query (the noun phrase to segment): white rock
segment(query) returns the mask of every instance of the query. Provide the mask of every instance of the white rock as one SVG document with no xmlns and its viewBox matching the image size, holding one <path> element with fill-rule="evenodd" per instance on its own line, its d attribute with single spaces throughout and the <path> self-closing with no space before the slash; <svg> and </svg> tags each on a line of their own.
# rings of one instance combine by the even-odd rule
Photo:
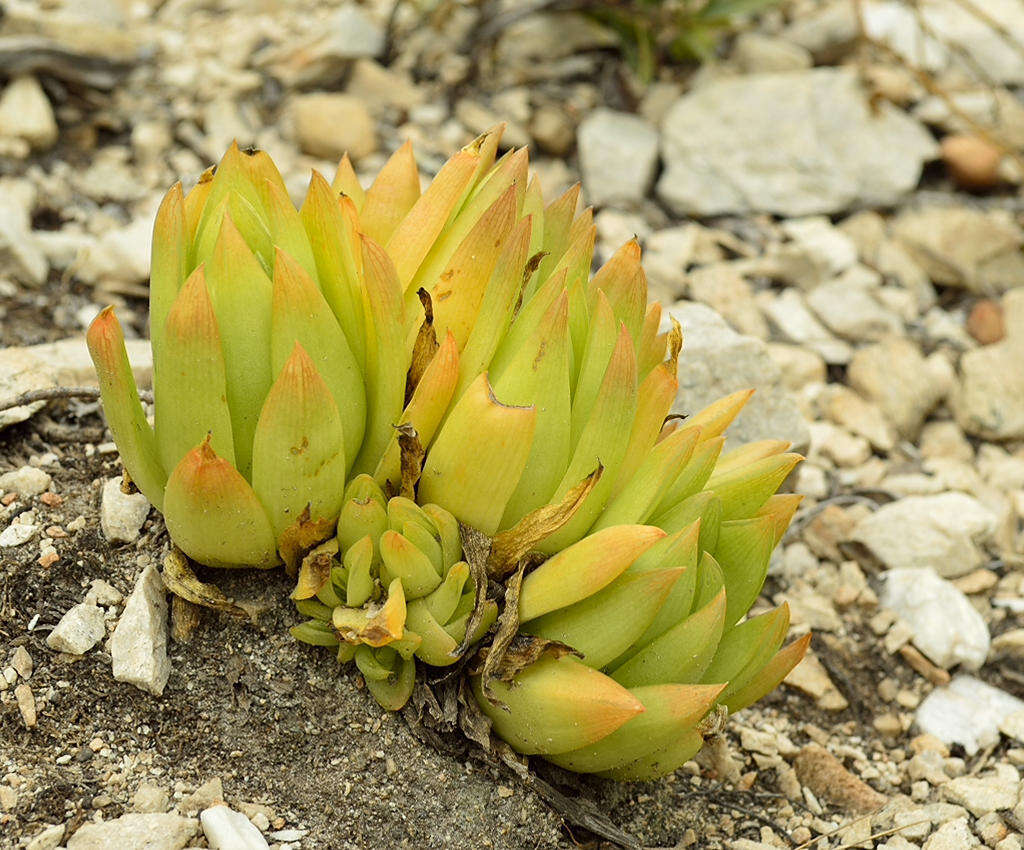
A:
<svg viewBox="0 0 1024 850">
<path fill-rule="evenodd" d="M 857 247 L 851 238 L 841 230 L 833 225 L 826 216 L 812 216 L 807 218 L 787 220 L 781 223 L 782 230 L 798 245 L 814 258 L 820 266 L 831 276 L 838 275 L 853 265 L 858 259 Z"/>
<path fill-rule="evenodd" d="M 1024 743 L 1024 709 L 1007 715 L 1003 717 L 999 724 L 999 730 L 1010 739 Z"/>
<path fill-rule="evenodd" d="M 80 603 L 67 611 L 47 638 L 46 643 L 53 650 L 74 655 L 82 655 L 94 647 L 106 634 L 104 611 L 95 605 L 88 603 Z"/>
<path fill-rule="evenodd" d="M 209 808 L 224 804 L 224 793 L 222 780 L 217 776 L 201 784 L 194 792 L 183 798 L 176 807 L 180 813 L 191 816 Z"/>
<path fill-rule="evenodd" d="M 943 797 L 953 803 L 964 806 L 977 818 L 995 811 L 1011 809 L 1016 806 L 1021 785 L 1016 769 L 1009 765 L 999 765 L 1005 769 L 994 776 L 970 776 L 956 777 L 942 787 Z"/>
<path fill-rule="evenodd" d="M 651 300 L 657 300 L 664 305 L 674 303 L 684 292 L 687 267 L 693 262 L 699 239 L 700 225 L 689 224 L 657 231 L 646 241 L 643 262 L 649 281 Z"/>
<path fill-rule="evenodd" d="M 169 804 L 169 795 L 163 787 L 153 782 L 142 781 L 136 790 L 132 798 L 132 809 L 137 812 L 144 813 L 161 813 L 166 812 Z"/>
<path fill-rule="evenodd" d="M 129 683 L 158 696 L 162 694 L 170 673 L 170 662 L 167 656 L 167 605 L 164 586 L 160 575 L 155 566 L 150 564 L 140 574 L 109 644 L 114 678 Z"/>
<path fill-rule="evenodd" d="M 647 194 L 653 182 L 658 158 L 658 133 L 645 119 L 634 115 L 601 108 L 590 113 L 580 125 L 577 138 L 584 191 L 590 203 L 598 205 L 620 202 L 630 203 L 642 200 Z"/>
<path fill-rule="evenodd" d="M 126 226 L 110 228 L 76 258 L 75 274 L 86 282 L 108 286 L 117 283 L 129 285 L 143 283 L 149 279 L 151 243 L 153 223 L 149 217 L 140 216 Z"/>
<path fill-rule="evenodd" d="M 1024 84 L 1024 59 L 1013 47 L 1024 39 L 1024 8 L 1015 0 L 985 0 L 984 15 L 975 14 L 970 7 L 951 0 L 932 0 L 915 10 L 896 0 L 872 0 L 863 6 L 865 30 L 870 37 L 886 44 L 914 66 L 937 74 L 955 68 L 975 79 L 980 75 L 994 83 Z M 990 22 L 1011 35 L 1007 40 Z"/>
<path fill-rule="evenodd" d="M 530 124 L 530 132 L 540 149 L 554 156 L 565 157 L 571 152 L 575 139 L 575 130 L 572 116 L 567 113 L 561 105 L 541 104 L 533 114 Z"/>
<path fill-rule="evenodd" d="M 13 522 L 0 533 L 0 547 L 14 547 L 22 545 L 30 540 L 40 528 L 37 524 L 29 522 Z"/>
<path fill-rule="evenodd" d="M 303 151 L 314 156 L 334 161 L 347 152 L 353 159 L 357 160 L 374 152 L 377 147 L 377 135 L 374 121 L 363 101 L 350 95 L 330 92 L 315 92 L 294 97 L 291 104 L 291 114 L 298 143 Z"/>
<path fill-rule="evenodd" d="M 354 59 L 377 56 L 383 51 L 385 36 L 383 28 L 372 19 L 364 8 L 351 1 L 343 5 L 317 29 L 312 37 L 298 44 L 272 48 L 260 52 L 256 61 L 271 70 L 273 74 L 290 88 L 307 87 L 317 84 L 329 84 L 337 82 Z"/>
<path fill-rule="evenodd" d="M 1024 273 L 1024 257 L 1020 251 L 1024 241 L 1024 231 L 1006 210 L 982 210 L 966 206 L 930 206 L 918 208 L 908 208 L 893 218 L 891 232 L 935 283 L 966 288 L 978 294 L 988 295 L 993 290 L 1006 290 L 1019 285 Z"/>
<path fill-rule="evenodd" d="M 129 813 L 109 821 L 85 824 L 76 831 L 66 843 L 67 850 L 166 850 L 183 850 L 198 832 L 199 822 L 193 818 L 187 818 L 171 813 Z"/>
<path fill-rule="evenodd" d="M 123 596 L 121 592 L 107 582 L 101 579 L 95 579 L 90 584 L 90 588 L 85 597 L 85 602 L 104 607 L 109 607 L 120 605 L 123 600 Z"/>
<path fill-rule="evenodd" d="M 937 361 L 926 360 L 911 340 L 891 336 L 883 341 L 858 349 L 849 364 L 848 377 L 850 386 L 866 398 L 879 406 L 888 419 L 905 437 L 914 438 L 931 409 L 949 393 L 952 383 L 948 375 L 938 368 Z"/>
<path fill-rule="evenodd" d="M 156 161 L 170 149 L 173 143 L 173 135 L 172 130 L 168 122 L 161 120 L 143 120 L 134 124 L 131 133 L 131 143 L 137 158 L 145 162 Z"/>
<path fill-rule="evenodd" d="M 962 745 L 970 756 L 980 749 L 998 743 L 1000 724 L 1010 715 L 1024 711 L 1024 702 L 971 676 L 961 675 L 955 677 L 949 685 L 934 689 L 918 708 L 915 719 L 922 732 L 934 735 L 945 743 Z"/>
<path fill-rule="evenodd" d="M 769 36 L 753 31 L 741 32 L 736 40 L 730 58 L 746 73 L 776 72 L 800 70 L 811 67 L 814 59 L 805 48 L 786 40 Z"/>
<path fill-rule="evenodd" d="M 882 605 L 895 611 L 913 633 L 912 640 L 915 646 L 938 666 L 948 668 L 961 664 L 970 669 L 977 669 L 985 663 L 990 647 L 990 635 L 985 621 L 963 593 L 951 583 L 941 578 L 932 569 L 892 569 L 883 574 L 882 591 L 879 598 Z"/>
<path fill-rule="evenodd" d="M 690 298 L 708 305 L 729 322 L 738 332 L 762 339 L 769 337 L 767 323 L 752 293 L 752 288 L 733 263 L 717 263 L 704 266 L 689 273 L 687 279 Z"/>
<path fill-rule="evenodd" d="M 29 286 L 37 287 L 45 281 L 49 268 L 48 263 L 32 233 L 28 211 L 0 193 L 0 267 L 14 279 Z"/>
<path fill-rule="evenodd" d="M 927 840 L 923 846 L 923 850 L 967 850 L 980 844 L 979 840 L 971 831 L 967 817 L 963 817 L 943 823 Z"/>
<path fill-rule="evenodd" d="M 1020 367 L 1024 359 L 1024 341 L 1016 337 L 1008 337 L 1001 342 L 966 352 L 960 360 L 960 379 L 952 395 L 951 403 L 958 422 L 966 432 L 989 439 L 1000 440 L 1024 438 L 1024 370 Z"/>
<path fill-rule="evenodd" d="M 580 52 L 609 47 L 616 43 L 616 37 L 611 31 L 585 15 L 570 12 L 533 13 L 510 23 L 503 31 L 495 47 L 494 55 L 495 67 L 501 67 L 508 78 L 529 78 L 556 60 L 572 56 Z"/>
<path fill-rule="evenodd" d="M 375 113 L 384 108 L 390 108 L 409 111 L 424 103 L 427 97 L 425 92 L 416 86 L 409 75 L 396 68 L 386 68 L 372 59 L 362 58 L 355 62 L 346 87 L 345 92 L 361 99 Z"/>
<path fill-rule="evenodd" d="M 980 545 L 989 540 L 997 527 L 997 518 L 988 508 L 975 498 L 962 493 L 950 492 L 933 495 L 908 497 L 887 504 L 859 522 L 851 538 L 862 544 L 889 569 L 909 569 L 932 568 L 942 577 L 951 578 L 963 575 L 982 565 L 986 557 Z"/>
<path fill-rule="evenodd" d="M 955 422 L 947 421 L 927 423 L 922 430 L 919 445 L 919 449 L 924 459 L 943 458 L 957 460 L 969 463 L 974 461 L 974 449 L 965 437 L 962 430 Z"/>
<path fill-rule="evenodd" d="M 246 816 L 223 805 L 218 805 L 203 811 L 200 817 L 204 833 L 212 850 L 266 850 L 269 845 L 256 827 Z"/>
<path fill-rule="evenodd" d="M 768 343 L 767 348 L 770 355 L 779 367 L 786 387 L 791 391 L 798 391 L 809 384 L 825 382 L 826 366 L 823 358 L 818 354 L 802 346 L 782 343 Z"/>
<path fill-rule="evenodd" d="M 474 136 L 482 135 L 503 120 L 507 123 L 506 130 L 501 143 L 514 147 L 530 145 L 530 138 L 526 127 L 517 120 L 510 120 L 501 112 L 496 103 L 494 106 L 471 97 L 463 97 L 458 100 L 455 107 L 455 118 Z"/>
<path fill-rule="evenodd" d="M 33 76 L 22 76 L 14 78 L 0 96 L 0 135 L 10 137 L 23 139 L 34 149 L 45 150 L 53 146 L 58 137 L 58 128 L 50 102 L 38 81 Z"/>
<path fill-rule="evenodd" d="M 895 431 L 885 418 L 878 406 L 866 401 L 856 393 L 841 384 L 827 384 L 818 399 L 822 413 L 836 423 L 865 438 L 877 449 L 887 452 L 895 447 L 897 437 Z"/>
<path fill-rule="evenodd" d="M 807 295 L 807 303 L 830 330 L 842 337 L 855 341 L 877 341 L 891 334 L 900 334 L 904 326 L 898 316 L 881 305 L 868 290 L 837 280 L 817 287 Z"/>
<path fill-rule="evenodd" d="M 145 186 L 140 182 L 137 170 L 130 160 L 130 152 L 127 146 L 101 146 L 96 149 L 90 157 L 87 166 L 78 170 L 73 170 L 68 174 L 73 187 L 83 194 L 99 203 L 110 201 L 127 204 L 140 200 L 145 194 Z"/>
<path fill-rule="evenodd" d="M 832 56 L 851 46 L 858 36 L 858 24 L 855 11 L 846 0 L 834 0 L 832 2 L 807 9 L 805 13 L 798 15 L 783 33 L 784 37 L 796 44 L 804 47 L 816 56 Z"/>
<path fill-rule="evenodd" d="M 871 446 L 865 438 L 853 435 L 841 427 L 825 422 L 811 422 L 809 427 L 811 436 L 810 459 L 819 462 L 823 457 L 829 459 L 838 467 L 849 468 L 862 466 L 871 457 Z"/>
<path fill-rule="evenodd" d="M 663 152 L 666 168 L 658 184 L 658 194 L 676 214 L 711 215 L 760 211 L 797 216 L 841 211 L 855 204 L 891 205 L 916 186 L 924 162 L 937 154 L 936 144 L 922 125 L 888 103 L 876 110 L 868 101 L 853 69 L 821 68 L 798 72 L 754 75 L 714 80 L 685 95 L 668 111 L 663 126 Z"/>
<path fill-rule="evenodd" d="M 679 392 L 672 411 L 692 415 L 723 396 L 743 389 L 756 388 L 756 392 L 728 431 L 729 445 L 770 438 L 789 440 L 797 451 L 803 451 L 809 444 L 808 426 L 797 406 L 784 387 L 780 370 L 767 351 L 765 344 L 755 338 L 738 334 L 716 313 L 704 305 L 680 301 L 666 311 L 680 322 L 689 355 L 679 360 Z"/>
<path fill-rule="evenodd" d="M 766 292 L 759 302 L 765 315 L 785 341 L 804 346 L 817 353 L 829 364 L 845 364 L 852 358 L 852 352 L 849 344 L 836 338 L 815 316 L 808 308 L 801 292 L 794 288 L 787 288 L 774 297 Z"/>
<path fill-rule="evenodd" d="M 11 665 L 22 679 L 29 679 L 33 673 L 34 663 L 30 653 L 24 646 L 18 646 L 13 653 L 11 660 Z"/>
<path fill-rule="evenodd" d="M 101 509 L 101 528 L 107 540 L 111 542 L 133 542 L 138 539 L 141 528 L 148 516 L 150 505 L 146 497 L 140 493 L 126 494 L 121 490 L 122 476 L 105 481 L 102 492 Z"/>
<path fill-rule="evenodd" d="M 31 839 L 27 845 L 26 850 L 54 850 L 60 845 L 65 833 L 65 826 L 62 824 L 56 824 L 45 828 Z"/>
<path fill-rule="evenodd" d="M 51 476 L 44 471 L 32 466 L 23 466 L 16 470 L 0 475 L 0 492 L 14 492 L 23 497 L 29 497 L 38 495 L 46 491 L 51 483 Z"/>
<path fill-rule="evenodd" d="M 68 386 L 96 386 L 96 373 L 83 337 L 74 337 L 56 342 L 23 347 L 0 348 L 0 399 L 7 400 L 31 391 L 51 388 L 57 385 Z M 152 362 L 151 347 L 148 340 L 126 340 L 126 347 L 135 378 L 140 387 L 149 387 L 152 379 Z M 41 401 L 0 412 L 0 428 L 25 420 L 47 402 Z M 0 267 L 3 267 L 2 245 L 0 245 Z M 4 206 L 0 202 L 0 218 Z"/>
</svg>

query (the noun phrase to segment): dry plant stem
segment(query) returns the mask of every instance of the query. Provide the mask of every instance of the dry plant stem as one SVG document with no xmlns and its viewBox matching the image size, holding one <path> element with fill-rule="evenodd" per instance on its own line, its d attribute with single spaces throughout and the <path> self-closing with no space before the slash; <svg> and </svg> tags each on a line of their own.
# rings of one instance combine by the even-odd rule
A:
<svg viewBox="0 0 1024 850">
<path fill-rule="evenodd" d="M 972 0 L 953 0 L 962 8 L 996 32 L 1010 47 L 1022 57 L 1024 57 L 1024 45 L 1001 23 L 990 15 L 980 6 Z"/>
<path fill-rule="evenodd" d="M 922 69 L 911 64 L 889 45 L 875 39 L 862 32 L 861 38 L 868 44 L 882 52 L 889 58 L 909 71 L 928 92 L 942 100 L 951 113 L 967 125 L 974 133 L 1007 153 L 1024 170 L 1024 157 L 1020 152 L 993 133 L 990 129 L 983 126 L 957 106 L 951 94 L 938 84 L 930 74 Z"/>
<path fill-rule="evenodd" d="M 943 686 L 949 683 L 951 679 L 950 674 L 945 670 L 936 666 L 914 647 L 908 644 L 899 649 L 900 655 L 908 665 L 932 684 L 938 686 Z"/>
<path fill-rule="evenodd" d="M 926 819 L 891 828 L 871 835 L 863 841 L 841 845 L 835 850 L 848 850 L 852 848 L 865 846 L 865 842 L 890 836 L 922 824 L 931 822 Z M 815 837 L 792 849 L 796 850 L 806 850 L 824 838 L 828 838 L 847 828 L 868 818 L 873 817 L 875 813 L 871 813 L 844 824 L 829 832 Z"/>
<path fill-rule="evenodd" d="M 29 391 L 11 399 L 0 401 L 0 411 L 11 409 L 40 401 L 45 401 L 65 399 L 77 399 L 94 401 L 100 399 L 100 391 L 94 388 L 82 387 L 54 387 Z M 152 393 L 148 391 L 139 391 L 140 399 L 148 403 L 152 402 Z"/>
<path fill-rule="evenodd" d="M 969 66 L 978 79 L 988 87 L 994 89 L 999 85 L 968 51 L 960 45 L 944 42 L 942 37 L 928 22 L 924 16 L 920 6 L 919 0 L 914 0 L 912 7 L 918 26 L 923 34 L 937 42 L 941 43 L 948 49 L 959 57 L 965 64 Z"/>
</svg>

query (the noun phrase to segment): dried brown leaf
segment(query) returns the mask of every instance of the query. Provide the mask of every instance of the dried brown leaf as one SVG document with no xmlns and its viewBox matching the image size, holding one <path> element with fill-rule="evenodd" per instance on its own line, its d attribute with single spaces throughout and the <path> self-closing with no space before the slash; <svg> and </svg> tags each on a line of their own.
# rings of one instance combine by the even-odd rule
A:
<svg viewBox="0 0 1024 850">
<path fill-rule="evenodd" d="M 290 598 L 297 600 L 309 599 L 317 595 L 329 581 L 334 559 L 340 549 L 336 538 L 331 538 L 314 549 L 304 557 L 299 571 L 296 587 L 293 591 Z"/>
<path fill-rule="evenodd" d="M 455 654 L 460 657 L 467 651 L 471 638 L 475 633 L 484 615 L 486 609 L 488 580 L 486 564 L 491 548 L 491 540 L 485 534 L 460 522 L 460 534 L 463 550 L 463 557 L 470 569 L 470 577 L 475 583 L 475 594 L 474 607 L 467 622 L 466 635 Z"/>
<path fill-rule="evenodd" d="M 525 559 L 519 562 L 517 570 L 505 583 L 504 606 L 497 620 L 495 634 L 491 645 L 479 653 L 484 663 L 480 669 L 482 693 L 493 704 L 501 705 L 500 701 L 491 693 L 489 683 L 501 668 L 504 656 L 516 636 L 520 624 L 518 615 L 519 601 L 523 577 L 527 563 Z"/>
<path fill-rule="evenodd" d="M 510 573 L 539 542 L 557 531 L 571 519 L 600 479 L 604 468 L 599 465 L 595 470 L 569 491 L 560 503 L 546 505 L 531 512 L 524 517 L 512 528 L 500 533 L 494 537 L 487 563 L 487 572 L 491 577 L 501 578 Z"/>
<path fill-rule="evenodd" d="M 174 641 L 181 644 L 189 643 L 199 622 L 199 616 L 200 606 L 193 603 L 176 594 L 172 593 L 171 598 L 171 636 Z"/>
<path fill-rule="evenodd" d="M 408 404 L 427 367 L 433 358 L 439 346 L 433 323 L 434 322 L 432 303 L 429 293 L 422 287 L 416 291 L 424 311 L 424 320 L 419 329 L 414 343 L 412 357 L 407 377 L 405 392 L 405 404 Z"/>
<path fill-rule="evenodd" d="M 308 504 L 293 524 L 283 531 L 279 544 L 279 551 L 286 567 L 287 575 L 295 577 L 303 559 L 310 551 L 330 537 L 334 530 L 335 523 L 325 518 L 310 520 L 310 508 Z"/>
<path fill-rule="evenodd" d="M 166 589 L 176 596 L 197 605 L 237 616 L 248 616 L 248 612 L 224 595 L 221 590 L 214 585 L 202 582 L 198 579 L 187 559 L 178 549 L 173 548 L 164 561 L 162 577 Z"/>
<path fill-rule="evenodd" d="M 426 453 L 415 428 L 409 422 L 396 426 L 400 451 L 401 485 L 400 495 L 410 499 L 415 499 L 415 488 L 421 476 L 424 459 Z"/>
<path fill-rule="evenodd" d="M 672 314 L 668 314 L 672 324 L 671 330 L 667 333 L 668 353 L 667 363 L 671 363 L 673 374 L 676 374 L 678 367 L 678 361 L 683 344 L 683 338 L 681 326 L 678 320 Z"/>
</svg>

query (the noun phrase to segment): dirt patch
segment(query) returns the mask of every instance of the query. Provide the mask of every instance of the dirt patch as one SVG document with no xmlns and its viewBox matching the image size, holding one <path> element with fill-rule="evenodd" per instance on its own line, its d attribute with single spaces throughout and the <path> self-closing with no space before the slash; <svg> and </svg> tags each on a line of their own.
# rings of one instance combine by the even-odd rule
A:
<svg viewBox="0 0 1024 850">
<path fill-rule="evenodd" d="M 127 811 L 139 782 L 153 781 L 181 795 L 214 776 L 222 778 L 228 803 L 264 803 L 289 826 L 308 830 L 302 847 L 428 847 L 561 848 L 591 838 L 585 832 L 564 827 L 558 814 L 507 771 L 492 769 L 472 758 L 458 758 L 432 750 L 413 737 L 402 717 L 381 711 L 352 671 L 335 667 L 327 653 L 296 643 L 286 632 L 297 619 L 286 599 L 291 587 L 283 572 L 204 572 L 231 597 L 260 603 L 263 610 L 254 624 L 204 610 L 190 644 L 171 644 L 172 675 L 161 699 L 114 680 L 103 644 L 78 661 L 52 652 L 44 639 L 66 610 L 81 601 L 91 581 L 101 577 L 127 595 L 142 564 L 161 559 L 168 543 L 162 520 L 153 511 L 137 544 L 110 546 L 98 527 L 100 482 L 120 472 L 116 454 L 99 454 L 91 444 L 44 442 L 30 421 L 0 433 L 1 472 L 52 450 L 59 458 L 46 468 L 63 503 L 50 508 L 37 498 L 21 500 L 41 527 L 66 526 L 82 515 L 85 528 L 53 542 L 62 557 L 48 569 L 38 565 L 38 541 L 0 551 L 0 637 L 6 658 L 16 646 L 26 646 L 35 664 L 29 683 L 39 706 L 38 726 L 27 731 L 13 699 L 4 699 L 0 713 L 0 775 L 16 775 L 17 804 L 0 819 L 0 846 L 13 848 L 47 824 L 67 822 L 71 828 L 101 813 L 106 820 Z M 561 783 L 564 791 L 591 801 L 614 822 L 638 834 L 647 845 L 673 846 L 689 828 L 713 834 L 721 808 L 705 790 L 695 796 L 690 777 L 626 787 L 539 767 L 546 778 Z M 58 425 L 95 429 L 101 424 L 95 413 L 81 417 L 58 416 Z M 755 821 L 738 831 L 756 837 Z"/>
</svg>

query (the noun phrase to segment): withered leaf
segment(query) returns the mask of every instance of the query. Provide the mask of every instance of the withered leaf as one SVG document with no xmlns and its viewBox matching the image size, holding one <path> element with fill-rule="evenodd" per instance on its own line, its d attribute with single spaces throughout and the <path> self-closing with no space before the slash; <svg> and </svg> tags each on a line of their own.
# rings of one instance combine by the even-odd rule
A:
<svg viewBox="0 0 1024 850">
<path fill-rule="evenodd" d="M 199 623 L 199 606 L 172 592 L 171 599 L 171 637 L 177 643 L 185 644 L 190 642 L 193 634 Z"/>
<path fill-rule="evenodd" d="M 604 467 L 600 464 L 595 470 L 569 491 L 560 503 L 542 506 L 523 517 L 515 526 L 495 536 L 492 542 L 487 564 L 487 572 L 491 577 L 501 578 L 510 573 L 522 559 L 542 540 L 556 532 L 572 518 L 601 478 Z"/>
<path fill-rule="evenodd" d="M 370 603 L 361 608 L 352 608 L 345 606 L 338 606 L 333 610 L 332 625 L 340 640 L 353 644 L 364 644 L 371 647 L 381 647 L 403 638 L 406 614 L 405 600 L 399 580 L 395 578 L 389 591 L 389 596 L 383 605 Z"/>
<path fill-rule="evenodd" d="M 424 320 L 419 329 L 414 343 L 411 363 L 408 371 L 405 392 L 405 404 L 408 404 L 426 369 L 439 347 L 435 330 L 433 324 L 434 319 L 431 299 L 429 293 L 422 287 L 416 291 L 424 311 Z"/>
<path fill-rule="evenodd" d="M 666 362 L 671 365 L 673 374 L 677 374 L 678 364 L 678 360 L 683 344 L 683 338 L 681 326 L 675 316 L 670 313 L 669 315 L 672 325 L 671 330 L 667 332 L 668 354 Z"/>
<path fill-rule="evenodd" d="M 490 552 L 491 540 L 484 533 L 460 522 L 460 534 L 463 550 L 463 557 L 470 569 L 470 577 L 474 582 L 475 592 L 474 607 L 467 622 L 466 635 L 454 654 L 460 658 L 468 649 L 472 637 L 476 632 L 486 610 L 488 577 L 486 567 L 486 561 Z"/>
<path fill-rule="evenodd" d="M 527 284 L 542 262 L 549 252 L 539 251 L 528 260 L 523 272 L 516 303 L 513 307 L 510 320 L 515 321 L 521 309 Z"/>
<path fill-rule="evenodd" d="M 466 737 L 487 752 L 491 747 L 491 721 L 481 710 L 475 698 L 469 689 L 463 676 L 459 681 L 458 702 L 458 727 Z"/>
<path fill-rule="evenodd" d="M 330 537 L 336 524 L 327 518 L 310 519 L 310 507 L 308 503 L 295 522 L 283 531 L 279 545 L 279 551 L 286 567 L 287 574 L 294 577 L 302 560 L 311 550 Z"/>
<path fill-rule="evenodd" d="M 567 655 L 583 656 L 574 648 L 561 642 L 523 634 L 517 634 L 507 648 L 492 676 L 502 682 L 509 682 L 519 673 L 547 654 L 557 658 Z"/>
<path fill-rule="evenodd" d="M 410 499 L 415 499 L 415 488 L 421 476 L 425 454 L 425 450 L 414 427 L 409 422 L 396 426 L 400 451 L 401 485 L 400 495 Z"/>
<path fill-rule="evenodd" d="M 173 548 L 164 561 L 162 575 L 163 582 L 167 590 L 179 597 L 197 605 L 237 616 L 248 616 L 248 612 L 228 598 L 214 585 L 202 582 L 198 579 L 187 559 L 177 548 Z"/>
<path fill-rule="evenodd" d="M 334 559 L 340 549 L 336 538 L 331 538 L 315 548 L 304 557 L 299 571 L 297 583 L 290 597 L 295 600 L 309 599 L 317 595 L 329 581 Z"/>
</svg>

